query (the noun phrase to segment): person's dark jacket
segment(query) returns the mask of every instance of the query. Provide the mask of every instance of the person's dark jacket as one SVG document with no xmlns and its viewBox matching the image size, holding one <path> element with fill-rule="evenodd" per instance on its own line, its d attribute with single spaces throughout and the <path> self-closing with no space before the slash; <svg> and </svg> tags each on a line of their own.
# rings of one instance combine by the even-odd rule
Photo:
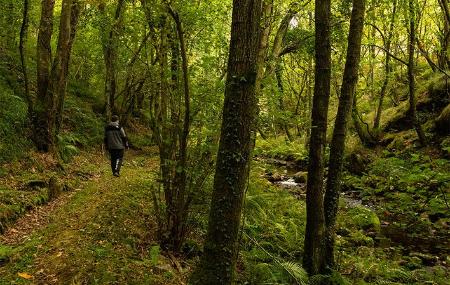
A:
<svg viewBox="0 0 450 285">
<path fill-rule="evenodd" d="M 127 137 L 124 130 L 119 124 L 118 122 L 111 122 L 105 127 L 105 131 L 104 142 L 108 150 L 122 150 L 128 147 L 128 142 Z"/>
</svg>

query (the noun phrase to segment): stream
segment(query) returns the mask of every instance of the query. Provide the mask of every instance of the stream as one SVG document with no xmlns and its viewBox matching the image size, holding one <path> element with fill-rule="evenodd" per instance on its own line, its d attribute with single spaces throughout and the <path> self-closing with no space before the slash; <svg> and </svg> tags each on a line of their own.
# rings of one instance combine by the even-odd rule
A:
<svg viewBox="0 0 450 285">
<path fill-rule="evenodd" d="M 434 264 L 437 260 L 437 256 L 445 257 L 446 252 L 450 252 L 450 241 L 443 237 L 439 237 L 431 238 L 425 234 L 420 236 L 412 234 L 392 221 L 385 221 L 379 216 L 381 224 L 381 231 L 373 237 L 377 247 L 383 247 L 399 246 L 403 248 L 405 255 L 414 254 L 418 252 L 433 255 L 433 260 L 429 259 L 424 263 Z M 290 193 L 298 199 L 306 200 L 306 179 L 297 179 L 306 174 L 307 167 L 292 162 L 269 158 L 269 159 L 258 157 L 256 160 L 268 166 L 264 177 L 274 185 Z M 379 213 L 382 209 L 374 204 L 366 204 L 361 200 L 359 191 L 348 191 L 346 192 L 341 192 L 340 199 L 343 200 L 347 208 L 363 207 L 375 213 Z"/>
</svg>

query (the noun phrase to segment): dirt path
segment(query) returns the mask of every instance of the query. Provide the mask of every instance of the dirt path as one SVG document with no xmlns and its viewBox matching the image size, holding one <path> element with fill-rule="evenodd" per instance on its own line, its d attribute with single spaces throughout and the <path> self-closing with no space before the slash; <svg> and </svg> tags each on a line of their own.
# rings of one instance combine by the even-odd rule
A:
<svg viewBox="0 0 450 285">
<path fill-rule="evenodd" d="M 155 174 L 158 164 L 156 157 L 134 153 L 128 155 L 120 178 L 113 178 L 110 173 L 106 159 L 98 157 L 96 161 L 87 161 L 82 170 L 87 173 L 91 173 L 92 178 L 87 181 L 76 191 L 67 194 L 45 206 L 36 209 L 21 219 L 1 237 L 0 249 L 7 252 L 7 262 L 0 266 L 0 284 L 22 283 L 29 284 L 174 284 L 180 283 L 168 267 L 160 270 L 165 272 L 151 272 L 157 268 L 154 260 L 158 258 L 155 238 L 155 224 L 152 209 L 150 190 L 155 178 Z"/>
</svg>

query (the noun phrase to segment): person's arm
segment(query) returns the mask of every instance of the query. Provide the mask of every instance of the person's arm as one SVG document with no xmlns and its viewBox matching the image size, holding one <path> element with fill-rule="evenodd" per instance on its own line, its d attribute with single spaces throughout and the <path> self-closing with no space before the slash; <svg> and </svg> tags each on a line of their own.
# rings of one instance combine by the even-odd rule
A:
<svg viewBox="0 0 450 285">
<path fill-rule="evenodd" d="M 129 144 L 128 137 L 127 137 L 125 132 L 123 128 L 121 126 L 120 133 L 121 131 L 121 136 L 123 143 L 127 149 L 129 148 Z"/>
</svg>

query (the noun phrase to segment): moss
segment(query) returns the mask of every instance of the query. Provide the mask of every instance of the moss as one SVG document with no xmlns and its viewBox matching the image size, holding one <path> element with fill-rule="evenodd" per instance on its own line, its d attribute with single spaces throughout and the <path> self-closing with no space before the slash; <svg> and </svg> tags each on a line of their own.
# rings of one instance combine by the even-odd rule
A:
<svg viewBox="0 0 450 285">
<path fill-rule="evenodd" d="M 378 217 L 374 212 L 369 209 L 364 207 L 359 206 L 349 210 L 349 214 L 352 216 L 352 220 L 355 225 L 360 229 L 367 230 L 374 230 L 378 232 L 380 231 L 380 221 Z"/>
<path fill-rule="evenodd" d="M 1 265 L 1 264 L 7 262 L 9 260 L 9 256 L 12 254 L 13 248 L 9 246 L 1 245 L 0 243 L 0 267 Z"/>
</svg>

